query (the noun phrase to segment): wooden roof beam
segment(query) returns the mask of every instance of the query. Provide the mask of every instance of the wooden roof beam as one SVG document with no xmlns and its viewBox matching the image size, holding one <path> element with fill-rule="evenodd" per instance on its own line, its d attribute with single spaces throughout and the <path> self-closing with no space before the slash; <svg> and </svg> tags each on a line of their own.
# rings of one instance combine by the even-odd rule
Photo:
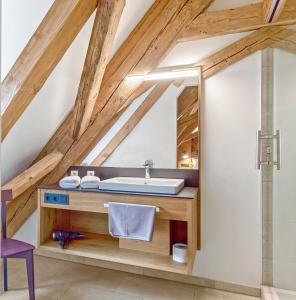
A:
<svg viewBox="0 0 296 300">
<path fill-rule="evenodd" d="M 273 42 L 271 45 L 272 48 L 277 48 L 291 53 L 296 54 L 296 30 L 286 29 L 285 30 L 281 36 L 279 35 L 270 38 Z"/>
<path fill-rule="evenodd" d="M 98 115 L 105 107 L 108 101 L 114 102 L 118 105 L 121 106 L 129 96 L 138 86 L 136 83 L 134 86 L 124 80 L 128 74 L 143 74 L 155 69 L 171 49 L 175 46 L 177 36 L 181 29 L 189 24 L 211 4 L 214 0 L 165 0 L 156 0 L 151 8 L 145 15 L 142 20 L 109 63 L 105 73 L 104 80 L 93 114 L 92 121 L 94 121 Z"/>
<path fill-rule="evenodd" d="M 96 16 L 94 22 L 89 45 L 80 82 L 74 110 L 75 118 L 74 137 L 75 139 L 80 137 L 89 125 L 96 99 L 97 99 L 105 70 L 108 62 L 112 47 L 113 42 L 122 12 L 125 5 L 125 0 L 100 0 L 98 4 Z"/>
<path fill-rule="evenodd" d="M 203 60 L 195 64 L 202 67 L 202 77 L 207 78 L 226 68 L 230 65 L 257 51 L 265 48 L 270 46 L 275 42 L 270 38 L 278 36 L 282 38 L 290 36 L 292 31 L 288 31 L 284 28 L 280 27 L 267 27 L 258 30 L 243 38 L 235 42 L 223 49 Z"/>
<path fill-rule="evenodd" d="M 287 0 L 286 3 L 285 8 L 277 20 L 271 24 L 263 22 L 262 3 L 247 5 L 236 8 L 224 10 L 203 13 L 190 24 L 182 29 L 178 37 L 179 42 L 195 40 L 216 36 L 249 31 L 259 29 L 263 27 L 296 24 L 296 0 Z"/>
<path fill-rule="evenodd" d="M 63 156 L 61 152 L 55 151 L 50 154 L 46 156 L 38 162 L 7 183 L 1 188 L 4 190 L 12 190 L 13 194 L 13 199 L 20 195 L 30 187 L 36 183 L 54 169 L 61 160 Z"/>
<path fill-rule="evenodd" d="M 98 0 L 62 0 L 64 1 L 56 0 L 35 32 L 2 83 L 1 101 L 5 108 L 4 112 L 2 112 L 2 140 L 6 137 L 10 130 L 14 125 L 43 85 L 68 48 L 92 13 L 96 9 Z"/>
</svg>

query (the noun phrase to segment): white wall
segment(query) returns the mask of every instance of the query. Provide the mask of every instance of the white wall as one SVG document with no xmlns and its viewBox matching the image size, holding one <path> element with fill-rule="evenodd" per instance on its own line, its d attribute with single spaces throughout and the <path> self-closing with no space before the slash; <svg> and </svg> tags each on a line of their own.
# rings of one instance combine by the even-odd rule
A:
<svg viewBox="0 0 296 300">
<path fill-rule="evenodd" d="M 295 116 L 296 108 L 296 55 L 279 50 L 274 50 L 274 117 L 275 115 L 274 130 L 279 129 L 281 132 L 281 170 L 274 169 L 273 216 L 273 277 L 275 287 L 286 289 L 296 290 L 296 194 L 295 176 L 296 154 L 296 120 Z"/>
<path fill-rule="evenodd" d="M 200 276 L 223 281 L 259 287 L 261 280 L 261 220 L 260 195 L 260 173 L 255 169 L 256 133 L 260 126 L 260 54 L 256 53 L 221 72 L 205 81 L 202 108 L 202 145 L 201 191 L 202 195 L 201 210 L 202 232 L 201 249 L 196 258 L 194 274 Z"/>
</svg>

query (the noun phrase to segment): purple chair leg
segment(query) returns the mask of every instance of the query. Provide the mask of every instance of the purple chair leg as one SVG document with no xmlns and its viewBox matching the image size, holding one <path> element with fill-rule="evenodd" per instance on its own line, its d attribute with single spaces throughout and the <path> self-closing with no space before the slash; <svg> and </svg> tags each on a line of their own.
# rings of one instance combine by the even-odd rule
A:
<svg viewBox="0 0 296 300">
<path fill-rule="evenodd" d="M 8 289 L 8 271 L 7 258 L 3 258 L 3 271 L 4 287 L 4 291 L 7 291 Z"/>
<path fill-rule="evenodd" d="M 27 274 L 28 280 L 29 298 L 29 300 L 35 300 L 35 293 L 34 274 L 34 268 L 33 255 L 33 251 L 26 251 L 28 252 L 24 252 L 16 254 L 11 256 L 11 258 L 22 258 L 26 259 Z"/>
<path fill-rule="evenodd" d="M 31 300 L 35 300 L 35 294 L 34 273 L 34 269 L 33 252 L 31 251 L 26 253 L 27 255 L 26 259 L 27 271 L 28 282 L 29 294 L 29 299 Z"/>
</svg>

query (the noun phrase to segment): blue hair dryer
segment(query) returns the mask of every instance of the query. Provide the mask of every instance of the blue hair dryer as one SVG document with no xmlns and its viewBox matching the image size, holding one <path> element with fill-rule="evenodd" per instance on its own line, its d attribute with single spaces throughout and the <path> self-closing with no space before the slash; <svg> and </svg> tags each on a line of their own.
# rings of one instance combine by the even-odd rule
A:
<svg viewBox="0 0 296 300">
<path fill-rule="evenodd" d="M 81 233 L 77 232 L 65 231 L 61 230 L 57 230 L 52 233 L 52 237 L 54 241 L 58 241 L 61 248 L 64 249 L 68 245 L 71 240 L 79 240 L 85 238 L 85 235 Z"/>
</svg>

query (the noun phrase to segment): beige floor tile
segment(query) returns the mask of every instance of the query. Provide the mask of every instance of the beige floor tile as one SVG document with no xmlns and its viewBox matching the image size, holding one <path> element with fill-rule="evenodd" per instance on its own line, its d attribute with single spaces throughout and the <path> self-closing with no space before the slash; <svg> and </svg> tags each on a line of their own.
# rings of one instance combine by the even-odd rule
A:
<svg viewBox="0 0 296 300">
<path fill-rule="evenodd" d="M 72 287 L 62 296 L 61 300 L 142 300 L 143 298 L 141 297 L 120 293 L 113 291 L 97 288 L 99 287 L 89 287 L 88 285 L 84 285 L 82 286 Z"/>
<path fill-rule="evenodd" d="M 117 290 L 124 293 L 132 295 L 142 296 L 146 300 L 158 299 L 161 300 L 173 300 L 177 299 L 194 300 L 195 286 L 166 280 L 140 276 L 132 275 L 132 274 L 123 279 Z"/>
<path fill-rule="evenodd" d="M 196 293 L 195 300 L 259 300 L 259 298 L 254 297 L 250 296 L 237 294 L 224 291 L 220 290 L 205 288 L 197 287 L 196 289 Z"/>
<path fill-rule="evenodd" d="M 35 262 L 36 292 L 36 300 L 138 300 L 256 300 L 260 298 L 251 297 L 207 288 L 200 288 L 193 285 L 176 282 L 168 280 L 160 279 L 106 269 L 46 258 L 36 257 Z M 9 292 L 0 295 L 0 300 L 27 300 L 28 296 L 26 270 L 24 261 L 20 260 L 9 260 Z"/>
</svg>

